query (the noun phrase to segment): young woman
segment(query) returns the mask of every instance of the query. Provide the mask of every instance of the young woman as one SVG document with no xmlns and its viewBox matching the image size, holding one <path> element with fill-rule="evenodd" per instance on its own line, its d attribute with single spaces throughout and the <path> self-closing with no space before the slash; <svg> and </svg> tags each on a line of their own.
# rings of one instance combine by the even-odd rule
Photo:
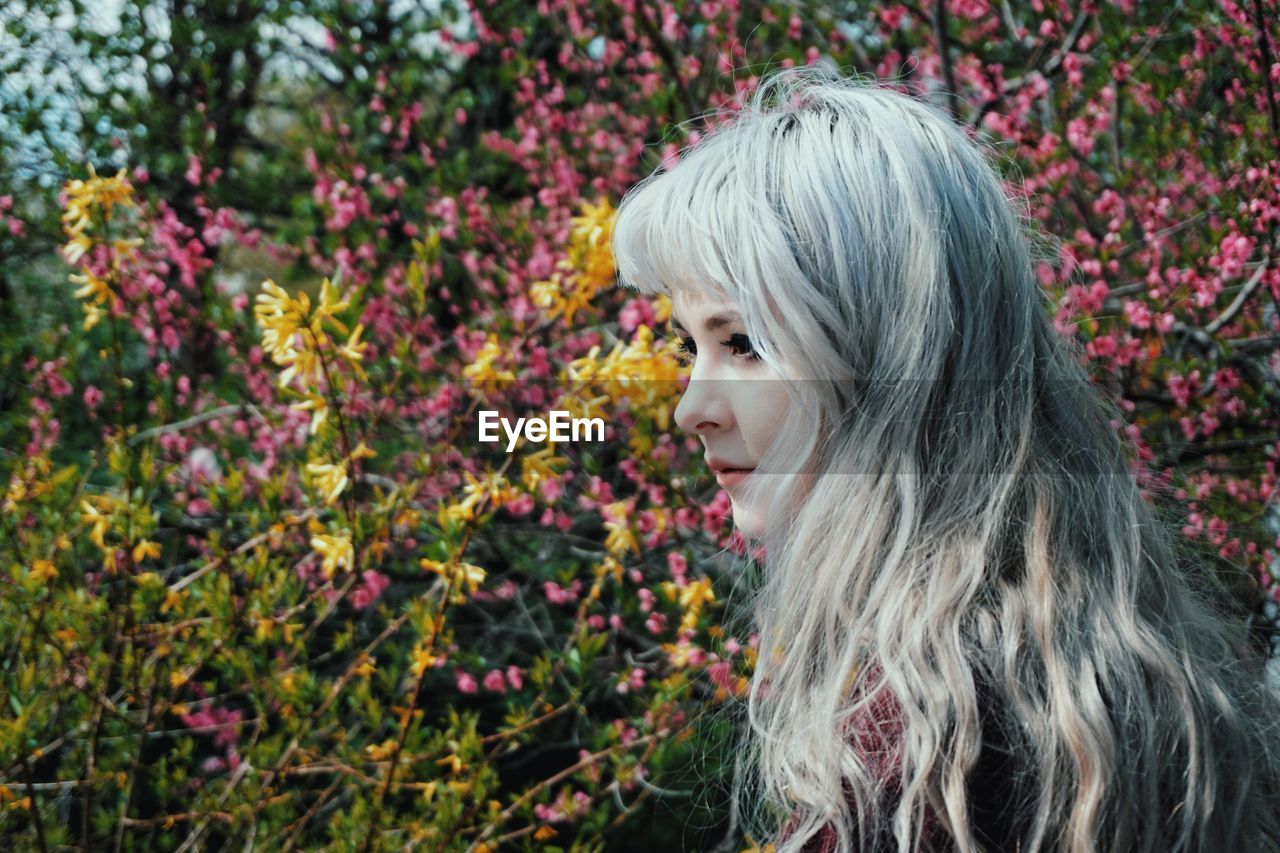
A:
<svg viewBox="0 0 1280 853">
<path fill-rule="evenodd" d="M 1234 851 L 1280 850 L 1280 710 L 1209 587 L 1175 558 L 1169 533 L 1138 487 L 1111 419 L 1119 413 L 1093 389 L 1072 345 L 1054 331 L 1035 275 L 1026 220 L 979 147 L 940 110 L 888 88 L 806 68 L 767 77 L 744 109 L 626 195 L 614 223 L 613 246 L 621 283 L 645 292 L 668 292 L 693 375 L 675 416 L 681 429 L 699 436 L 740 529 L 764 546 L 763 576 L 753 608 L 761 649 L 747 704 L 754 787 L 773 808 L 752 815 L 782 850 Z"/>
</svg>

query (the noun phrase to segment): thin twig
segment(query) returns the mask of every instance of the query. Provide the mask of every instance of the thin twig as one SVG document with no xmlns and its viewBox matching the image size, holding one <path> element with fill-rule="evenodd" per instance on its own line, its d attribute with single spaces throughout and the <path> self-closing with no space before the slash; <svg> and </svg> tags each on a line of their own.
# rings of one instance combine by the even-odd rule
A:
<svg viewBox="0 0 1280 853">
<path fill-rule="evenodd" d="M 1262 264 L 1257 269 L 1229 306 L 1216 318 L 1205 326 L 1205 331 L 1210 334 L 1214 333 L 1224 325 L 1232 320 L 1259 285 L 1265 272 L 1269 269 L 1269 264 Z"/>
<path fill-rule="evenodd" d="M 258 408 L 251 403 L 244 402 L 238 404 L 226 405 L 194 415 L 181 421 L 155 427 L 138 433 L 131 437 L 127 443 L 132 446 L 158 435 L 179 432 L 183 430 L 225 416 L 248 411 L 270 427 L 270 422 L 264 417 Z"/>
</svg>

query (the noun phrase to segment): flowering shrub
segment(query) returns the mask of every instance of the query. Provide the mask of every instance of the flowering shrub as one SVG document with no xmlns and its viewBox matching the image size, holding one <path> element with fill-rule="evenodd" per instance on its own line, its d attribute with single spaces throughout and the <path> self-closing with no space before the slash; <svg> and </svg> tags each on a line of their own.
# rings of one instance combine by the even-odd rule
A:
<svg viewBox="0 0 1280 853">
<path fill-rule="evenodd" d="M 642 845 L 662 849 L 747 846 L 719 789 L 735 758 L 714 745 L 728 735 L 756 650 L 724 605 L 746 561 L 726 516 L 729 502 L 700 469 L 697 442 L 672 430 L 682 372 L 662 334 L 670 304 L 616 291 L 608 241 L 613 205 L 629 185 L 698 134 L 659 143 L 670 124 L 731 103 L 754 78 L 744 69 L 762 58 L 853 65 L 948 101 L 973 130 L 1010 146 L 1035 220 L 1062 242 L 1038 270 L 1064 334 L 1079 336 L 1095 374 L 1127 411 L 1137 475 L 1184 522 L 1185 546 L 1225 567 L 1247 568 L 1246 605 L 1259 590 L 1276 601 L 1276 474 L 1280 271 L 1275 263 L 1280 206 L 1275 47 L 1258 28 L 1276 3 L 1185 9 L 1197 26 L 1126 3 L 1034 3 L 1030 11 L 949 1 L 941 20 L 906 4 L 855 10 L 839 21 L 821 4 L 554 4 L 554 10 L 491 2 L 470 7 L 471 35 L 443 37 L 439 66 L 462 62 L 464 85 L 431 105 L 431 88 L 384 42 L 331 20 L 325 48 L 352 75 L 342 101 L 305 114 L 309 132 L 277 144 L 306 180 L 281 224 L 220 194 L 235 167 L 194 146 L 162 183 L 163 157 L 111 173 L 88 166 L 62 185 L 57 237 L 62 268 L 38 300 L 55 306 L 27 325 L 8 298 L 0 366 L 21 379 L 4 390 L 0 626 L 0 831 L 30 846 L 178 848 L 260 843 L 471 850 Z M 479 411 L 531 418 L 554 409 L 606 422 L 602 443 L 484 443 L 475 439 Z M 265 251 L 280 268 L 239 291 L 226 285 L 224 246 Z M 40 219 L 0 194 L 0 248 L 38 239 Z"/>
</svg>

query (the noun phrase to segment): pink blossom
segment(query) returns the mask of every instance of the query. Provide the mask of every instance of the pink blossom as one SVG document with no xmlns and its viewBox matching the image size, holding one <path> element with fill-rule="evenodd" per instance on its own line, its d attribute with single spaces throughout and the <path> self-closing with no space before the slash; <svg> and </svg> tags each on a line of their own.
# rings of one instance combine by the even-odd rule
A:
<svg viewBox="0 0 1280 853">
<path fill-rule="evenodd" d="M 368 608 L 380 598 L 385 590 L 390 584 L 390 579 L 385 575 L 373 570 L 366 570 L 361 574 L 362 582 L 352 593 L 352 602 L 355 607 L 360 610 Z"/>
<path fill-rule="evenodd" d="M 502 671 L 498 669 L 493 669 L 483 678 L 483 685 L 486 690 L 498 693 L 506 693 L 506 683 Z"/>
<path fill-rule="evenodd" d="M 1189 407 L 1191 397 L 1199 394 L 1200 384 L 1200 372 L 1198 369 L 1193 371 L 1186 377 L 1177 374 L 1171 373 L 1166 377 L 1166 384 L 1177 406 L 1183 410 Z"/>
<path fill-rule="evenodd" d="M 85 388 L 83 395 L 83 402 L 87 409 L 92 410 L 96 409 L 102 401 L 104 396 L 102 391 L 95 386 L 90 385 Z"/>
<path fill-rule="evenodd" d="M 645 671 L 640 668 L 633 668 L 630 674 L 622 679 L 615 688 L 618 693 L 625 694 L 632 690 L 639 690 L 643 688 L 645 683 Z"/>
<path fill-rule="evenodd" d="M 477 692 L 477 683 L 474 677 L 470 674 L 463 670 L 459 669 L 457 673 L 456 680 L 457 688 L 460 693 L 467 694 L 473 694 Z"/>
<path fill-rule="evenodd" d="M 707 669 L 707 673 L 710 680 L 717 686 L 727 690 L 732 689 L 734 681 L 732 674 L 732 664 L 728 661 L 720 661 L 710 665 Z"/>
<path fill-rule="evenodd" d="M 688 566 L 688 561 L 684 554 L 677 551 L 672 551 L 667 554 L 668 566 L 673 576 L 678 582 L 686 577 Z"/>
</svg>

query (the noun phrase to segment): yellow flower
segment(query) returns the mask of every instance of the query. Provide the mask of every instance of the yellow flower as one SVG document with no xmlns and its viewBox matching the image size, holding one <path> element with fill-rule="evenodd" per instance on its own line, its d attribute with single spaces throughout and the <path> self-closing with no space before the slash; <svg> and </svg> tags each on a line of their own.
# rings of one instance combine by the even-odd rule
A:
<svg viewBox="0 0 1280 853">
<path fill-rule="evenodd" d="M 322 555 L 322 572 L 327 579 L 332 577 L 339 568 L 350 570 L 354 562 L 354 552 L 350 536 L 344 533 L 339 535 L 319 534 L 313 537 L 310 541 L 311 547 Z"/>
<path fill-rule="evenodd" d="M 598 395 L 588 399 L 575 394 L 567 394 L 557 402 L 556 408 L 567 412 L 568 416 L 572 418 L 600 418 L 605 420 L 608 413 L 605 408 L 609 401 L 608 397 L 604 395 Z"/>
<path fill-rule="evenodd" d="M 439 518 L 442 526 L 450 522 L 455 522 L 470 521 L 474 519 L 474 508 L 472 504 L 464 503 L 458 503 L 442 506 L 439 512 Z"/>
<path fill-rule="evenodd" d="M 410 670 L 415 677 L 420 677 L 425 670 L 435 665 L 437 658 L 423 647 L 419 646 L 411 653 L 412 661 Z"/>
<path fill-rule="evenodd" d="M 119 239 L 111 241 L 111 246 L 114 252 L 118 255 L 128 255 L 132 256 L 136 254 L 134 250 L 143 245 L 144 241 L 142 238 L 129 238 L 127 239 Z"/>
<path fill-rule="evenodd" d="M 542 309 L 549 319 L 563 318 L 566 323 L 571 323 L 578 312 L 589 309 L 591 302 L 602 289 L 612 286 L 615 276 L 615 266 L 610 247 L 611 235 L 615 212 L 606 198 L 601 197 L 596 205 L 584 202 L 581 215 L 571 218 L 572 229 L 566 258 L 557 264 L 557 271 L 548 279 L 535 282 L 530 286 L 530 299 Z"/>
<path fill-rule="evenodd" d="M 474 593 L 485 578 L 486 574 L 485 570 L 472 564 L 466 563 L 461 563 L 456 570 L 455 579 L 460 581 L 468 587 L 470 592 Z"/>
<path fill-rule="evenodd" d="M 108 282 L 94 274 L 89 267 L 84 266 L 82 275 L 71 274 L 68 279 L 82 286 L 73 293 L 77 298 L 92 299 L 94 303 L 99 305 L 112 300 L 114 295 Z"/>
<path fill-rule="evenodd" d="M 456 754 L 450 754 L 444 758 L 437 760 L 436 763 L 448 767 L 448 771 L 455 774 L 460 772 L 466 766 Z"/>
<path fill-rule="evenodd" d="M 298 292 L 296 299 L 291 297 L 270 278 L 262 283 L 263 292 L 256 296 L 254 313 L 263 330 L 262 337 L 263 345 L 277 365 L 283 366 L 296 360 L 294 339 L 299 334 L 310 311 L 310 300 L 304 292 Z"/>
<path fill-rule="evenodd" d="M 599 347 L 593 347 L 586 356 L 570 363 L 567 370 L 569 379 L 595 387 L 614 399 L 628 398 L 633 409 L 641 409 L 662 430 L 668 429 L 671 416 L 680 395 L 680 378 L 684 370 L 675 358 L 672 347 L 656 340 L 652 329 L 641 325 L 628 345 L 617 344 L 609 354 L 601 359 Z"/>
<path fill-rule="evenodd" d="M 85 315 L 85 319 L 82 325 L 83 331 L 88 331 L 98 324 L 106 315 L 96 304 L 86 303 L 83 307 Z"/>
<path fill-rule="evenodd" d="M 530 296 L 533 303 L 543 309 L 549 318 L 554 319 L 564 313 L 566 302 L 562 294 L 560 273 L 554 273 L 551 279 L 534 282 L 530 287 Z"/>
<path fill-rule="evenodd" d="M 441 576 L 460 587 L 465 585 L 473 594 L 484 580 L 487 572 L 482 568 L 468 563 L 441 562 L 427 558 L 421 558 L 420 565 L 423 569 Z"/>
<path fill-rule="evenodd" d="M 366 746 L 365 751 L 371 760 L 376 762 L 385 760 L 394 751 L 397 741 L 393 738 L 388 738 L 381 744 L 370 744 Z"/>
<path fill-rule="evenodd" d="M 355 370 L 362 380 L 367 380 L 367 376 L 360 363 L 363 359 L 364 353 L 368 346 L 367 342 L 360 342 L 360 337 L 364 329 L 363 324 L 358 323 L 351 332 L 346 344 L 338 350 L 339 355 Z"/>
<path fill-rule="evenodd" d="M 160 608 L 161 614 L 180 608 L 183 601 L 183 597 L 182 593 L 172 590 L 167 590 L 165 599 Z"/>
<path fill-rule="evenodd" d="M 487 499 L 496 507 L 502 505 L 504 498 L 508 496 L 507 482 L 505 478 L 491 471 L 486 473 L 483 480 L 478 479 L 468 470 L 464 475 L 468 482 L 464 489 L 464 496 L 463 503 L 475 507 Z"/>
<path fill-rule="evenodd" d="M 358 664 L 353 669 L 354 674 L 363 678 L 369 678 L 376 670 L 376 659 L 364 653 L 361 653 Z"/>
<path fill-rule="evenodd" d="M 105 550 L 109 547 L 105 544 L 104 537 L 110 526 L 110 519 L 102 514 L 97 507 L 93 506 L 88 500 L 82 500 L 81 506 L 82 512 L 82 521 L 93 526 L 89 536 L 93 542 L 99 549 Z"/>
<path fill-rule="evenodd" d="M 353 449 L 347 458 L 353 461 L 366 458 L 376 458 L 377 452 L 370 448 L 361 440 L 355 449 Z"/>
<path fill-rule="evenodd" d="M 582 214 L 571 218 L 572 229 L 571 239 L 587 246 L 609 246 L 615 212 L 606 197 L 600 196 L 596 205 L 584 202 L 582 206 Z"/>
<path fill-rule="evenodd" d="M 140 563 L 149 558 L 160 558 L 162 551 L 161 547 L 158 543 L 145 539 L 141 539 L 135 546 L 132 551 L 132 558 L 135 563 Z"/>
<path fill-rule="evenodd" d="M 315 462 L 307 464 L 307 470 L 313 478 L 312 485 L 323 495 L 326 504 L 332 504 L 346 487 L 348 480 L 345 463 L 334 464 L 325 462 Z"/>
<path fill-rule="evenodd" d="M 88 236 L 83 234 L 79 234 L 70 240 L 64 248 L 64 257 L 68 264 L 77 264 L 85 254 L 91 250 L 93 245 L 93 240 Z"/>
<path fill-rule="evenodd" d="M 689 608 L 701 608 L 703 604 L 712 602 L 716 600 L 711 588 L 711 579 L 704 576 L 681 589 L 679 596 L 679 600 L 682 607 Z"/>
<path fill-rule="evenodd" d="M 536 282 L 531 285 L 530 295 L 533 303 L 544 309 L 544 314 L 551 320 L 562 317 L 566 323 L 571 323 L 579 311 L 587 310 L 598 289 L 590 279 L 575 272 L 570 271 L 567 277 L 559 272 L 554 273 L 551 279 Z M 569 263 L 564 266 L 571 269 L 573 265 Z"/>
<path fill-rule="evenodd" d="M 297 410 L 312 410 L 312 416 L 309 427 L 309 435 L 315 435 L 320 427 L 327 419 L 329 413 L 327 402 L 324 398 L 310 390 L 306 394 L 306 401 L 292 404 L 291 408 Z"/>
<path fill-rule="evenodd" d="M 312 328 L 319 332 L 321 320 L 327 320 L 344 335 L 348 333 L 347 327 L 334 315 L 347 309 L 349 305 L 349 300 L 340 300 L 336 288 L 327 276 L 322 282 L 321 286 L 320 301 L 312 318 Z"/>
<path fill-rule="evenodd" d="M 608 532 L 605 544 L 607 550 L 611 555 L 620 556 L 629 550 L 639 554 L 639 545 L 628 525 L 607 521 L 603 524 Z"/>
<path fill-rule="evenodd" d="M 88 164 L 90 178 L 86 180 L 71 180 L 64 186 L 68 198 L 67 207 L 61 219 L 68 232 L 81 233 L 89 223 L 91 207 L 99 207 L 108 220 L 115 204 L 132 206 L 132 188 L 125 176 L 127 171 L 121 167 L 114 177 L 98 177 L 92 164 Z"/>
<path fill-rule="evenodd" d="M 666 294 L 659 294 L 653 301 L 656 322 L 661 323 L 665 323 L 670 320 L 672 313 L 672 299 Z"/>
<path fill-rule="evenodd" d="M 579 271 L 583 289 L 593 296 L 599 289 L 612 284 L 615 273 L 614 262 L 610 248 L 611 234 L 616 213 L 605 197 L 601 196 L 596 206 L 584 202 L 582 215 L 571 218 L 572 227 L 570 248 L 570 264 Z"/>
<path fill-rule="evenodd" d="M 528 491 L 534 492 L 541 481 L 553 479 L 559 475 L 551 466 L 567 463 L 568 459 L 554 455 L 554 448 L 551 444 L 533 453 L 525 455 L 522 460 L 522 481 Z"/>
<path fill-rule="evenodd" d="M 474 361 L 463 369 L 463 374 L 483 390 L 495 389 L 503 383 L 514 382 L 515 374 L 508 370 L 502 370 L 495 366 L 505 354 L 496 334 L 491 334 L 485 344 L 477 354 Z"/>
<path fill-rule="evenodd" d="M 58 573 L 56 568 L 52 562 L 44 559 L 38 559 L 33 562 L 28 574 L 29 577 L 39 583 L 43 583 L 56 577 Z"/>
<path fill-rule="evenodd" d="M 275 361 L 278 365 L 286 368 L 278 379 L 278 385 L 282 388 L 288 386 L 295 376 L 301 376 L 305 384 L 314 384 L 318 379 L 323 369 L 322 363 L 317 352 L 311 347 L 310 342 L 303 338 L 298 338 L 301 343 L 301 348 L 288 347 L 280 358 Z"/>
<path fill-rule="evenodd" d="M 621 583 L 623 578 L 624 572 L 623 566 L 618 560 L 611 556 L 607 556 L 596 568 L 596 572 L 597 576 L 602 578 L 606 575 L 612 576 L 616 583 Z"/>
</svg>

